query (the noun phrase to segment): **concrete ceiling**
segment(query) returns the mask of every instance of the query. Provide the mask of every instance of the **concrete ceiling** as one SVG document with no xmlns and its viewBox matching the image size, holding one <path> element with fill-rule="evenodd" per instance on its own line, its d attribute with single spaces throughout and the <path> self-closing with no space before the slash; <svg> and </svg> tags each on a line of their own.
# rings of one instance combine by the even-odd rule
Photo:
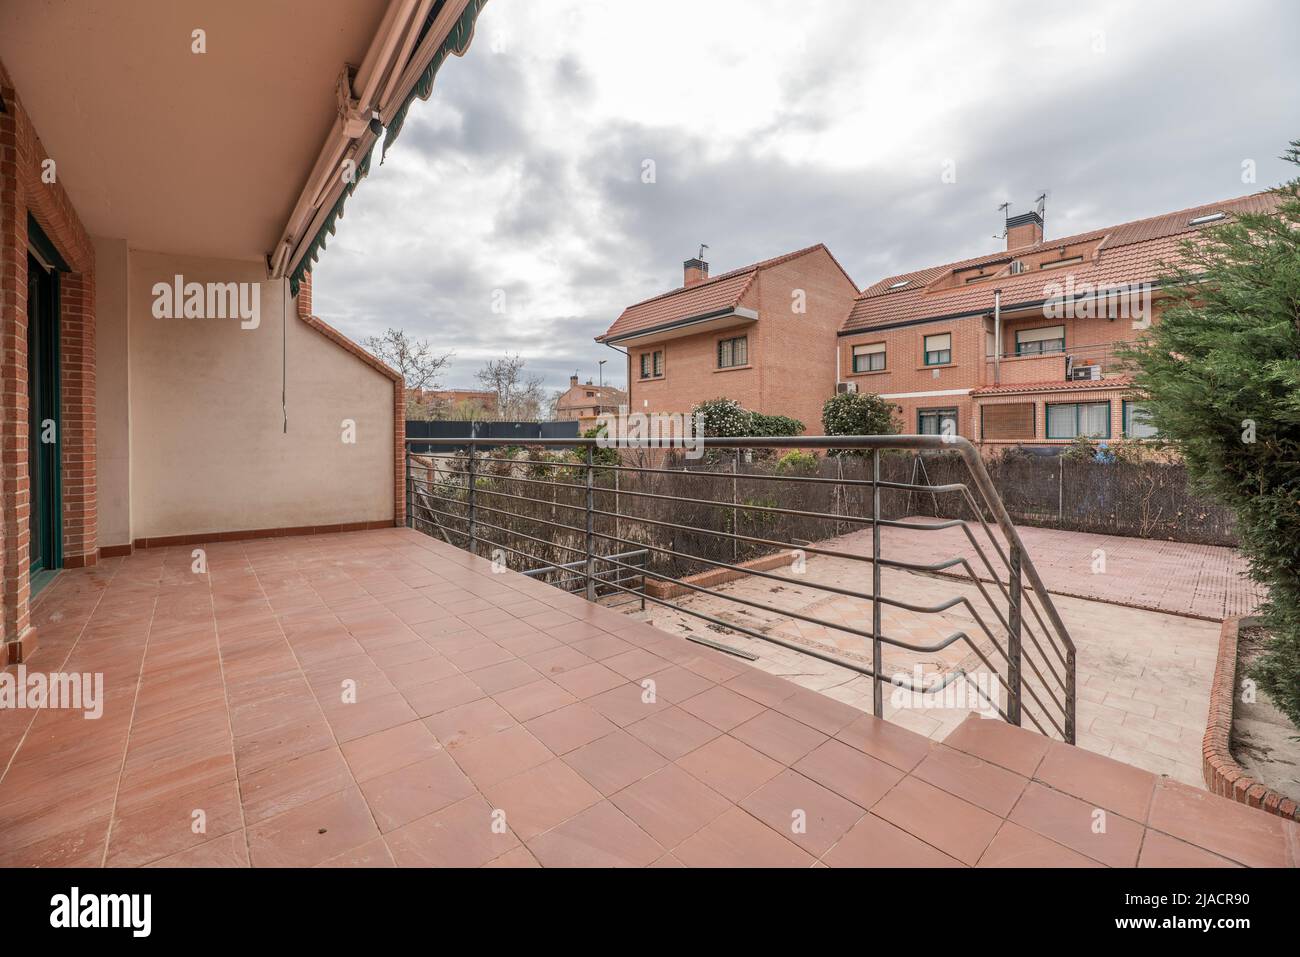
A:
<svg viewBox="0 0 1300 957">
<path fill-rule="evenodd" d="M 243 260 L 262 259 L 276 243 L 336 115 L 335 80 L 343 63 L 360 64 L 386 9 L 383 0 L 135 0 L 46 0 L 0 3 L 0 55 L 76 209 L 90 234 L 125 239 L 135 248 Z M 192 53 L 192 30 L 206 30 L 207 53 Z"/>
</svg>

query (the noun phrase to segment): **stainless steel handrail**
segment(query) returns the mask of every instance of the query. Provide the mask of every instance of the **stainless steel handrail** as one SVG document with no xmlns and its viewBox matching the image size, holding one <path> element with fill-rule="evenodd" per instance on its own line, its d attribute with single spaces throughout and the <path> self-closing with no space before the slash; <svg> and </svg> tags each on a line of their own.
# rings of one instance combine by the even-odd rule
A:
<svg viewBox="0 0 1300 957">
<path fill-rule="evenodd" d="M 639 547 L 647 556 L 652 552 L 757 577 L 789 580 L 763 571 L 628 538 L 599 530 L 598 517 L 634 524 L 638 522 L 768 546 L 872 562 L 873 585 L 870 594 L 808 582 L 808 587 L 872 601 L 872 629 L 854 628 L 731 595 L 729 601 L 854 634 L 871 642 L 870 668 L 645 594 L 643 585 L 640 599 L 658 602 L 746 634 L 859 671 L 873 678 L 873 711 L 882 716 L 882 644 L 917 651 L 935 651 L 962 640 L 1008 691 L 1005 719 L 1018 724 L 1025 718 L 1046 734 L 1043 720 L 1070 743 L 1075 739 L 1075 646 L 975 447 L 964 438 L 949 436 L 890 435 L 710 438 L 699 440 L 706 451 L 729 449 L 835 449 L 871 455 L 870 480 L 746 473 L 744 481 L 805 482 L 871 488 L 871 516 L 834 514 L 806 509 L 692 498 L 598 485 L 596 476 L 607 472 L 724 477 L 734 482 L 737 473 L 669 469 L 595 461 L 594 449 L 681 451 L 681 444 L 576 437 L 527 439 L 443 438 L 439 442 L 469 451 L 485 446 L 498 451 L 503 445 L 578 451 L 582 457 L 559 462 L 525 461 L 478 454 L 456 454 L 451 483 L 430 481 L 431 453 L 408 454 L 426 464 L 412 464 L 407 473 L 408 521 L 414 525 L 419 517 L 450 541 L 453 534 L 465 538 L 468 549 L 475 552 L 479 541 L 541 562 L 540 558 L 484 538 L 484 528 L 582 556 L 574 562 L 543 564 L 544 569 L 572 569 L 588 600 L 596 600 L 602 589 L 629 590 L 596 570 L 598 564 L 636 571 L 643 577 L 672 582 L 693 592 L 710 590 L 649 569 L 621 562 L 628 554 L 598 555 L 595 540 Z M 735 519 L 741 512 L 868 525 L 872 531 L 871 556 L 740 534 Z M 964 557 L 923 564 L 881 557 L 880 528 L 905 527 L 926 530 L 960 527 L 1007 604 L 1005 616 Z M 1007 633 L 1005 648 L 966 596 L 926 606 L 882 596 L 881 568 L 895 568 L 933 575 L 961 566 Z M 962 630 L 933 645 L 918 645 L 881 632 L 882 605 L 935 614 L 961 604 L 1007 668 L 1003 675 L 972 637 Z M 881 512 L 881 489 L 960 494 L 1007 573 L 1005 584 L 965 519 L 919 524 L 885 518 Z M 957 453 L 970 473 L 973 490 L 963 482 L 932 486 L 881 480 L 880 454 L 890 450 Z M 731 532 L 708 529 L 596 508 L 596 496 L 608 494 L 732 510 Z M 582 504 L 533 498 L 492 488 L 486 482 L 499 480 L 582 492 Z M 583 512 L 582 526 L 522 514 L 497 507 L 503 498 Z M 550 527 L 583 544 L 566 545 L 482 519 L 480 512 Z M 567 468 L 583 475 L 581 484 L 513 474 L 521 468 Z M 507 474 L 483 472 L 477 466 L 491 462 L 507 465 Z M 1045 648 L 1026 616 L 1026 607 L 1048 640 Z M 436 495 L 433 488 L 462 489 L 463 496 Z M 986 512 L 1005 540 L 1005 550 L 985 518 Z M 461 509 L 459 513 L 433 507 L 433 501 Z M 1026 709 L 1026 694 L 1040 713 Z M 421 468 L 427 473 L 422 483 L 415 478 Z M 427 440 L 407 439 L 408 447 Z M 1027 681 L 1026 667 L 1038 683 Z M 1058 723 L 1048 700 L 1061 715 Z"/>
</svg>

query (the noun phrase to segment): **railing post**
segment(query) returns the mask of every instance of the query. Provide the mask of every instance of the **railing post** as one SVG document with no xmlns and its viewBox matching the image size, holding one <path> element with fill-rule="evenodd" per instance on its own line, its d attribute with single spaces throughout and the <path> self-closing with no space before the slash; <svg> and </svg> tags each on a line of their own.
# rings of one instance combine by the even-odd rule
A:
<svg viewBox="0 0 1300 957">
<path fill-rule="evenodd" d="M 1066 676 L 1065 680 L 1066 710 L 1064 718 L 1065 741 L 1069 744 L 1076 744 L 1076 654 L 1074 648 L 1068 648 L 1066 655 Z"/>
<path fill-rule="evenodd" d="M 738 482 L 737 478 L 740 456 L 740 450 L 736 448 L 731 466 L 732 478 L 732 536 L 731 540 L 732 546 L 732 558 L 733 564 L 739 562 L 739 520 L 738 499 Z"/>
<path fill-rule="evenodd" d="M 408 448 L 404 455 L 406 504 L 405 511 L 407 528 L 414 528 L 413 508 L 414 504 L 414 476 L 412 466 L 412 457 Z"/>
<path fill-rule="evenodd" d="M 1009 552 L 1009 568 L 1010 576 L 1008 620 L 1008 669 L 1007 682 L 1009 689 L 1009 698 L 1006 711 L 1009 721 L 1016 725 L 1021 725 L 1021 668 L 1022 646 L 1021 638 L 1022 624 L 1022 555 L 1020 546 L 1012 541 Z"/>
<path fill-rule="evenodd" d="M 872 560 L 873 572 L 872 610 L 873 714 L 879 718 L 883 718 L 882 660 L 881 623 L 882 613 L 880 600 L 881 580 L 880 558 L 881 554 L 880 509 L 880 454 L 878 449 L 872 451 Z"/>
<path fill-rule="evenodd" d="M 472 442 L 467 447 L 469 460 L 467 469 L 468 489 L 468 549 L 471 554 L 477 554 L 477 544 L 475 523 L 476 519 L 476 459 L 474 446 Z"/>
<path fill-rule="evenodd" d="M 585 458 L 586 470 L 585 544 L 586 560 L 586 597 L 588 601 L 596 601 L 596 586 L 594 552 L 594 463 L 593 444 L 587 444 Z"/>
</svg>

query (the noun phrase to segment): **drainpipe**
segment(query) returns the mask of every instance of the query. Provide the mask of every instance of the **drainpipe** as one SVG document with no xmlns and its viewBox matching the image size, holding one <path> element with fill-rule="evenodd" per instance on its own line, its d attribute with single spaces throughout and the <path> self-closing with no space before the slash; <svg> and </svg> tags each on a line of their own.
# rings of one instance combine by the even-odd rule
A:
<svg viewBox="0 0 1300 957">
<path fill-rule="evenodd" d="M 995 343 L 994 360 L 994 385 L 1000 385 L 1000 359 L 1002 344 L 1000 310 L 1000 289 L 995 289 L 994 294 L 995 299 L 994 304 Z"/>
<path fill-rule="evenodd" d="M 608 342 L 602 340 L 602 344 L 611 349 L 625 358 L 625 375 L 626 389 L 628 397 L 628 409 L 629 413 L 633 411 L 632 400 L 632 390 L 631 359 L 629 350 L 621 350 Z"/>
</svg>

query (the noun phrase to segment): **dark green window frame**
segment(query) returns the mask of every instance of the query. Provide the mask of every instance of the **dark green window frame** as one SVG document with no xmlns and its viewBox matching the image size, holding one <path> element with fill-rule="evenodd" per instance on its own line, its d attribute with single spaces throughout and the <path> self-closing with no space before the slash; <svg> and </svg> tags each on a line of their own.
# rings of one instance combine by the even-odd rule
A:
<svg viewBox="0 0 1300 957">
<path fill-rule="evenodd" d="M 735 368 L 749 365 L 747 336 L 739 336 L 719 340 L 717 344 L 717 358 L 718 368 Z"/>
<path fill-rule="evenodd" d="M 1154 430 L 1154 426 L 1151 426 L 1152 430 L 1152 434 L 1148 436 L 1134 436 L 1132 433 L 1132 416 L 1133 406 L 1141 406 L 1145 403 L 1135 400 L 1124 399 L 1122 406 L 1122 425 L 1124 438 L 1135 438 L 1140 439 L 1155 438 L 1159 438 L 1159 433 Z"/>
<path fill-rule="evenodd" d="M 925 435 L 942 435 L 942 423 L 945 418 L 951 418 L 954 423 L 954 435 L 959 434 L 959 416 L 958 409 L 953 407 L 918 409 L 917 416 L 918 434 Z M 934 418 L 934 430 L 926 431 L 925 422 L 927 418 Z"/>
<path fill-rule="evenodd" d="M 926 336 L 923 339 L 924 364 L 928 366 L 950 364 L 952 360 L 952 333 L 938 333 Z M 929 346 L 929 340 L 942 336 L 947 336 L 949 340 L 948 348 L 931 350 Z"/>
<path fill-rule="evenodd" d="M 644 352 L 640 354 L 640 379 L 645 380 L 663 377 L 663 350 L 655 350 L 650 352 Z"/>
<path fill-rule="evenodd" d="M 855 345 L 852 357 L 852 371 L 856 373 L 885 371 L 887 363 L 887 354 L 884 350 L 867 353 L 858 353 Z"/>
<path fill-rule="evenodd" d="M 1110 439 L 1112 430 L 1111 423 L 1111 403 L 1108 399 L 1103 401 L 1064 403 L 1047 403 L 1045 409 L 1045 430 L 1047 439 L 1073 439 L 1083 435 L 1081 425 L 1081 415 L 1083 407 L 1094 406 L 1106 406 L 1106 429 L 1104 434 L 1089 435 L 1085 437 L 1096 439 Z M 1052 433 L 1052 410 L 1056 408 L 1066 408 L 1071 406 L 1074 410 L 1075 430 L 1074 435 L 1057 435 Z"/>
</svg>

